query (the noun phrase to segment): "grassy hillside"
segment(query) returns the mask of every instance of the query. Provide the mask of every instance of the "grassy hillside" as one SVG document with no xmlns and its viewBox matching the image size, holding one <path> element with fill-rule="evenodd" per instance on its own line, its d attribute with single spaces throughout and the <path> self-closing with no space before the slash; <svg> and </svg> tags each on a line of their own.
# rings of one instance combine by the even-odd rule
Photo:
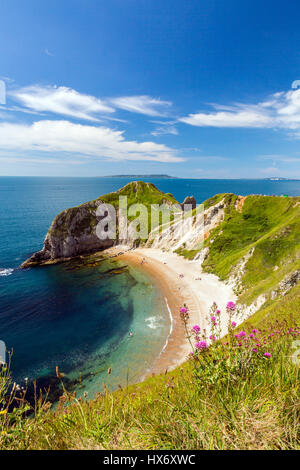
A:
<svg viewBox="0 0 300 470">
<path fill-rule="evenodd" d="M 118 191 L 99 197 L 103 202 L 109 203 L 117 207 L 119 202 L 119 196 L 127 196 L 128 206 L 137 203 L 141 203 L 148 207 L 152 204 L 160 204 L 165 203 L 174 204 L 178 204 L 178 201 L 169 193 L 164 193 L 156 188 L 154 184 L 141 181 L 136 181 L 129 183 Z"/>
<path fill-rule="evenodd" d="M 119 196 L 127 197 L 127 217 L 129 222 L 132 222 L 138 216 L 141 223 L 148 228 L 146 236 L 140 238 L 147 240 L 149 232 L 161 223 L 162 223 L 163 217 L 162 213 L 159 214 L 156 222 L 152 216 L 151 207 L 158 205 L 165 209 L 168 213 L 168 207 L 178 204 L 178 203 L 171 193 L 164 193 L 157 189 L 155 185 L 151 183 L 146 183 L 142 181 L 135 181 L 128 184 L 116 192 L 111 193 L 100 197 L 101 201 L 111 204 L 117 209 L 119 209 Z M 132 213 L 132 205 L 142 204 L 145 208 L 145 213 L 139 211 Z M 172 220 L 173 216 L 172 214 L 170 218 Z"/>
<path fill-rule="evenodd" d="M 238 208 L 239 200 L 236 195 L 225 195 L 226 202 L 225 219 L 209 236 L 205 243 L 209 248 L 209 255 L 202 265 L 206 271 L 215 273 L 222 279 L 228 279 L 236 269 L 235 274 L 239 276 L 239 282 L 237 288 L 240 303 L 250 305 L 257 297 L 262 295 L 266 296 L 266 302 L 257 318 L 274 317 L 272 311 L 281 312 L 284 304 L 284 316 L 287 317 L 292 314 L 297 316 L 299 311 L 292 306 L 298 305 L 298 289 L 293 287 L 292 277 L 300 268 L 300 198 L 284 197 L 248 196 Z M 292 289 L 290 293 L 278 288 L 281 282 L 286 282 L 287 286 L 285 290 Z"/>
<path fill-rule="evenodd" d="M 239 302 L 249 304 L 260 295 L 265 295 L 265 304 L 239 328 L 230 327 L 230 335 L 221 341 L 218 336 L 210 348 L 195 349 L 194 335 L 191 342 L 192 357 L 182 366 L 171 372 L 150 378 L 144 382 L 111 393 L 105 384 L 99 384 L 99 393 L 95 400 L 79 399 L 65 391 L 55 412 L 51 411 L 47 398 L 38 396 L 33 419 L 24 419 L 25 391 L 14 391 L 8 404 L 4 396 L 10 381 L 9 372 L 2 370 L 0 384 L 0 447 L 7 449 L 300 449 L 299 420 L 299 361 L 294 353 L 295 341 L 299 336 L 300 290 L 297 276 L 292 276 L 300 267 L 300 198 L 249 196 L 242 200 L 232 194 L 223 194 L 206 201 L 205 208 L 210 207 L 224 198 L 226 203 L 224 222 L 211 232 L 204 244 L 210 249 L 203 266 L 206 270 L 217 274 L 224 280 L 238 274 L 239 284 Z M 132 187 L 127 184 L 128 198 L 132 199 Z M 149 187 L 145 187 L 140 191 L 147 196 Z M 212 326 L 212 334 L 217 336 L 217 327 Z M 116 200 L 114 192 L 106 201 Z M 17 392 L 18 402 L 13 401 Z"/>
</svg>

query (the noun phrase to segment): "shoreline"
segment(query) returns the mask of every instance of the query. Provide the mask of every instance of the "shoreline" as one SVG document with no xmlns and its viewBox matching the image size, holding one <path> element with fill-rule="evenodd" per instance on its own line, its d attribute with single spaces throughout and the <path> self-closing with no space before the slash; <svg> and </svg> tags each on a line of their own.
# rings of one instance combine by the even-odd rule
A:
<svg viewBox="0 0 300 470">
<path fill-rule="evenodd" d="M 181 295 L 175 296 L 174 273 L 164 269 L 165 265 L 154 260 L 137 249 L 131 252 L 118 256 L 118 259 L 127 262 L 136 269 L 146 274 L 153 283 L 162 293 L 166 303 L 164 307 L 168 312 L 170 317 L 170 330 L 163 347 L 153 364 L 150 372 L 145 374 L 144 379 L 153 374 L 163 373 L 167 370 L 171 370 L 186 360 L 188 354 L 190 350 L 188 343 L 185 337 L 184 327 L 181 321 L 179 313 L 180 308 L 186 302 Z M 141 264 L 144 257 L 145 263 Z M 188 305 L 190 309 L 190 302 Z"/>
<path fill-rule="evenodd" d="M 190 328 L 197 323 L 203 331 L 207 326 L 207 316 L 210 308 L 215 300 L 222 312 L 221 317 L 222 333 L 226 334 L 227 316 L 225 308 L 227 302 L 236 299 L 231 287 L 220 281 L 215 275 L 203 273 L 199 261 L 190 261 L 172 252 L 164 252 L 158 249 L 146 248 L 138 248 L 130 251 L 124 251 L 122 255 L 118 255 L 117 259 L 128 262 L 132 266 L 145 272 L 163 294 L 170 317 L 170 332 L 163 348 L 153 365 L 150 373 L 145 374 L 144 379 L 154 374 L 163 373 L 167 370 L 171 370 L 185 362 L 191 349 L 187 339 L 184 327 L 180 317 L 180 308 L 186 304 L 189 310 L 189 320 L 188 324 Z"/>
</svg>

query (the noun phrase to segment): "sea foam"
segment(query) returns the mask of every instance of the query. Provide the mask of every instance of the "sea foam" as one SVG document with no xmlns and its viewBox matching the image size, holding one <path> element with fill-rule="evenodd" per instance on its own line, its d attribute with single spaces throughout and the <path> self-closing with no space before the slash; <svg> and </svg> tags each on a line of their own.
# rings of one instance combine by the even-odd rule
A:
<svg viewBox="0 0 300 470">
<path fill-rule="evenodd" d="M 0 276 L 8 276 L 12 274 L 14 270 L 15 269 L 9 268 L 0 268 Z"/>
</svg>

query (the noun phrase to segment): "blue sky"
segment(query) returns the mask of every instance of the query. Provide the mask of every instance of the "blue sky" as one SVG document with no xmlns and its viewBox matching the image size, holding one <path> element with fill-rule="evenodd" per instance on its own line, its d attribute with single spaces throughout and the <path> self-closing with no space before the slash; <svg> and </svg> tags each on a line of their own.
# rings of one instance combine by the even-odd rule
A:
<svg viewBox="0 0 300 470">
<path fill-rule="evenodd" d="M 300 81 L 300 52 L 300 1 L 266 0 L 114 0 L 65 0 L 46 2 L 38 0 L 2 0 L 0 8 L 0 139 L 0 175 L 99 176 L 124 173 L 166 173 L 177 176 L 201 178 L 260 178 L 272 176 L 300 177 Z M 6 88 L 5 103 L 1 84 Z"/>
</svg>

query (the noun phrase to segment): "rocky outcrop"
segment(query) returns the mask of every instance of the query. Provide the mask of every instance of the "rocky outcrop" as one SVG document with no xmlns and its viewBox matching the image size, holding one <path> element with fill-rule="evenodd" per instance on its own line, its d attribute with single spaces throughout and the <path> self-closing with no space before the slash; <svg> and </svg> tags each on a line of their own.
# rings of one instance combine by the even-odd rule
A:
<svg viewBox="0 0 300 470">
<path fill-rule="evenodd" d="M 166 194 L 160 191 L 152 184 L 139 181 L 135 181 L 128 184 L 116 192 L 103 196 L 93 201 L 88 202 L 76 207 L 65 210 L 55 217 L 49 229 L 44 241 L 44 245 L 42 250 L 35 253 L 27 260 L 22 265 L 23 268 L 32 266 L 57 263 L 78 256 L 103 250 L 118 244 L 124 244 L 131 246 L 135 246 L 140 242 L 136 239 L 134 230 L 130 225 L 126 227 L 126 231 L 122 230 L 124 217 L 119 217 L 119 196 L 126 196 L 128 201 L 128 207 L 134 203 L 143 203 L 148 209 L 152 203 L 162 205 L 180 207 L 178 203 L 171 194 Z M 101 204 L 114 208 L 117 226 L 114 236 L 99 236 L 99 223 L 105 218 L 105 222 L 110 222 L 111 212 L 102 210 L 97 210 Z M 126 235 L 124 239 L 124 232 Z"/>
<path fill-rule="evenodd" d="M 283 296 L 287 294 L 299 281 L 300 283 L 300 270 L 297 270 L 293 272 L 286 275 L 283 279 L 278 285 L 276 289 L 272 291 L 271 295 L 271 299 L 274 299 L 279 296 Z"/>
<path fill-rule="evenodd" d="M 108 248 L 115 244 L 115 240 L 110 239 L 104 240 L 100 240 L 96 232 L 96 228 L 102 217 L 98 217 L 96 213 L 98 206 L 104 202 L 99 199 L 74 208 L 68 209 L 59 214 L 53 221 L 45 238 L 43 249 L 35 253 L 27 260 L 23 263 L 22 267 L 29 267 L 44 264 L 51 264 L 84 254 L 90 253 Z"/>
<path fill-rule="evenodd" d="M 196 200 L 194 196 L 190 196 L 186 197 L 181 205 L 182 210 L 192 210 L 196 208 L 197 204 L 196 205 Z"/>
</svg>

